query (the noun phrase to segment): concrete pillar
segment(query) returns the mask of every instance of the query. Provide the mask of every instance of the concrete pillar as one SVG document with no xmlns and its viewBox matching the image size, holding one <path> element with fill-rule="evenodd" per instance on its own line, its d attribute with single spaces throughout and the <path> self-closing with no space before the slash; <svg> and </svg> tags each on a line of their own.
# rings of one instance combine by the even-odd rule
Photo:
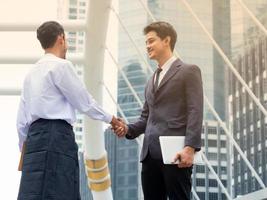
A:
<svg viewBox="0 0 267 200">
<path fill-rule="evenodd" d="M 86 27 L 85 59 L 84 76 L 84 80 L 87 87 L 90 92 L 99 104 L 103 106 L 103 88 L 102 84 L 103 78 L 103 74 L 105 46 L 109 17 L 109 8 L 112 0 L 102 0 L 100 1 L 89 1 L 87 13 L 88 13 Z M 88 183 L 93 195 L 94 200 L 112 200 L 111 184 L 105 148 L 104 141 L 103 123 L 98 121 L 91 120 L 86 117 L 85 122 L 85 160 L 88 178 Z"/>
</svg>

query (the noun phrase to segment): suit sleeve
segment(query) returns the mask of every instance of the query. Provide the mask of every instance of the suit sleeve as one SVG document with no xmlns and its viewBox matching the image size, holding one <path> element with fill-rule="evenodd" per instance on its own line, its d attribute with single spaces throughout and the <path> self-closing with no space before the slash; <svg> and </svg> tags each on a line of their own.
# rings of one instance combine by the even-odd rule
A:
<svg viewBox="0 0 267 200">
<path fill-rule="evenodd" d="M 185 85 L 186 104 L 187 110 L 187 123 L 185 141 L 185 146 L 189 146 L 193 147 L 197 151 L 199 151 L 201 147 L 201 134 L 202 130 L 203 112 L 203 90 L 201 74 L 200 68 L 194 65 L 193 65 L 186 67 L 184 79 Z"/>
<path fill-rule="evenodd" d="M 128 124 L 128 128 L 129 128 L 128 132 L 125 137 L 128 139 L 134 139 L 145 132 L 147 124 L 147 122 L 149 114 L 149 110 L 148 106 L 147 101 L 145 101 L 141 114 L 141 115 L 138 120 L 134 123 L 130 124 Z"/>
</svg>

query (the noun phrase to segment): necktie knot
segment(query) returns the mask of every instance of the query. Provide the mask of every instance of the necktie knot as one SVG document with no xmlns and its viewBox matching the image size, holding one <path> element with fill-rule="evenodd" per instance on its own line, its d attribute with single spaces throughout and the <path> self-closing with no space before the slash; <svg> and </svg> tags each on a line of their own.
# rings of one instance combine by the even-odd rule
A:
<svg viewBox="0 0 267 200">
<path fill-rule="evenodd" d="M 162 68 L 157 68 L 157 74 L 161 74 L 160 73 L 162 70 Z"/>
</svg>

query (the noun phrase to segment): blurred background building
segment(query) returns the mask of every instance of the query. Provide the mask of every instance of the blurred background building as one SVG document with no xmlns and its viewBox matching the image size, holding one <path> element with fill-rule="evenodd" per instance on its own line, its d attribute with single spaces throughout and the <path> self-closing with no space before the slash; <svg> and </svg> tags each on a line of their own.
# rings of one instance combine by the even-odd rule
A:
<svg viewBox="0 0 267 200">
<path fill-rule="evenodd" d="M 230 72 L 229 79 L 229 89 L 228 94 L 230 123 L 233 128 L 234 137 L 261 178 L 267 185 L 267 156 L 266 152 L 267 148 L 267 134 L 267 122 L 266 118 L 251 99 L 245 91 L 244 87 L 236 80 L 234 76 Z M 267 37 L 264 35 L 247 15 L 240 15 L 239 20 L 239 26 L 242 30 L 239 45 L 233 44 L 236 53 L 233 57 L 233 61 L 237 70 L 253 92 L 265 108 L 267 107 L 267 79 L 266 75 L 267 71 Z M 261 188 L 249 169 L 236 151 L 234 151 L 233 158 L 233 178 L 232 187 L 235 195 L 242 195 L 256 191 Z M 247 1 L 247 5 L 255 15 L 262 23 L 266 28 L 267 24 L 267 16 L 266 12 L 267 8 L 267 2 L 263 0 L 256 1 Z"/>
</svg>

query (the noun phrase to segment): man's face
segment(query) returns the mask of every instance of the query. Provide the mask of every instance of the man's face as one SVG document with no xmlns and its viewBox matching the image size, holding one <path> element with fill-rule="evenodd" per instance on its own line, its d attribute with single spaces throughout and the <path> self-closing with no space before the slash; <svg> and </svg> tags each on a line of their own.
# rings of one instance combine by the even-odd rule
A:
<svg viewBox="0 0 267 200">
<path fill-rule="evenodd" d="M 166 40 L 169 40 L 169 37 L 166 38 L 162 40 L 157 34 L 155 31 L 151 31 L 146 34 L 146 46 L 149 58 L 151 59 L 158 60 L 164 55 L 164 53 L 169 46 L 169 41 Z"/>
</svg>

